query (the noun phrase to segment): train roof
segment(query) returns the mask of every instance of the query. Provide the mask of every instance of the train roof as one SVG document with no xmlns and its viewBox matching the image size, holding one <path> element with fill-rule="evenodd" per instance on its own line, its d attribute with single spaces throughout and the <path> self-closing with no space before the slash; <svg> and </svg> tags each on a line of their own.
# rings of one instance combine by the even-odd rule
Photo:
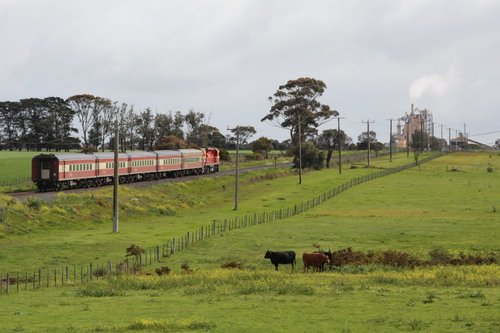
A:
<svg viewBox="0 0 500 333">
<path fill-rule="evenodd" d="M 178 151 L 183 154 L 190 154 L 203 152 L 199 149 L 179 149 Z"/>
<path fill-rule="evenodd" d="M 156 153 L 160 156 L 180 156 L 181 154 L 181 152 L 177 150 L 158 150 L 154 152 Z"/>
<path fill-rule="evenodd" d="M 94 156 L 99 159 L 110 159 L 114 158 L 114 152 L 102 152 L 100 153 L 93 153 Z M 120 158 L 128 158 L 129 155 L 126 153 L 119 153 L 118 156 Z"/>
<path fill-rule="evenodd" d="M 135 151 L 131 152 L 126 153 L 131 157 L 152 157 L 156 158 L 157 154 L 154 152 L 138 151 Z"/>
<path fill-rule="evenodd" d="M 33 159 L 48 159 L 67 160 L 95 160 L 95 158 L 92 154 L 74 153 L 69 153 L 65 154 L 42 154 L 34 156 Z"/>
</svg>

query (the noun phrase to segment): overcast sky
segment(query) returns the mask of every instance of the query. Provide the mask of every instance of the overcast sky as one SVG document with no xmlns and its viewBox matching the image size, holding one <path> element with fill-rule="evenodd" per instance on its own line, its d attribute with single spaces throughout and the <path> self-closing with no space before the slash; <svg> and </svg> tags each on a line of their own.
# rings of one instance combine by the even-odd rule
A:
<svg viewBox="0 0 500 333">
<path fill-rule="evenodd" d="M 444 137 L 448 139 L 448 128 L 463 131 L 464 125 L 473 139 L 492 145 L 500 134 L 500 0 L 387 0 L 383 1 L 283 0 L 188 0 L 168 1 L 94 0 L 78 1 L 56 0 L 0 0 L 0 100 L 18 100 L 23 98 L 56 96 L 66 98 L 74 94 L 88 93 L 133 105 L 138 112 L 148 106 L 159 113 L 179 110 L 185 115 L 191 108 L 210 117 L 210 123 L 226 134 L 226 128 L 238 125 L 253 125 L 258 131 L 252 140 L 262 136 L 280 140 L 288 139 L 288 131 L 260 121 L 270 110 L 268 97 L 289 80 L 301 77 L 311 77 L 325 81 L 327 89 L 320 101 L 339 111 L 342 117 L 341 126 L 354 141 L 367 126 L 361 121 L 375 120 L 370 129 L 376 131 L 379 141 L 388 142 L 390 118 L 396 119 L 409 112 L 411 103 L 420 109 L 426 108 L 433 113 L 436 136 L 440 137 L 443 124 Z M 336 128 L 336 121 L 330 121 L 325 128 Z"/>
</svg>

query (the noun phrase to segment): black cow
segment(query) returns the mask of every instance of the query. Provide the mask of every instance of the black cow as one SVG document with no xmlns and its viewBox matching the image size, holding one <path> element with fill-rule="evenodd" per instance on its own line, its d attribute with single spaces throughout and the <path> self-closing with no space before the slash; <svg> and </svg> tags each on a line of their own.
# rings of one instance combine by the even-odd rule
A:
<svg viewBox="0 0 500 333">
<path fill-rule="evenodd" d="M 294 251 L 272 251 L 268 250 L 263 258 L 270 259 L 272 264 L 274 265 L 276 270 L 278 270 L 278 265 L 281 264 L 291 264 L 293 269 L 296 262 L 296 255 Z"/>
</svg>

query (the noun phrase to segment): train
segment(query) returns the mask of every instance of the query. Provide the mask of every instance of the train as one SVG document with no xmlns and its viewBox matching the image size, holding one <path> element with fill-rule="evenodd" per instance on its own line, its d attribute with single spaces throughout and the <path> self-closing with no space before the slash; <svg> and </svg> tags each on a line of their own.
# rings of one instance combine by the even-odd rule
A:
<svg viewBox="0 0 500 333">
<path fill-rule="evenodd" d="M 32 180 L 39 191 L 56 191 L 77 188 L 93 187 L 114 184 L 114 152 L 103 152 L 101 153 L 87 153 L 45 154 L 36 155 L 32 159 Z M 147 151 L 137 151 L 118 154 L 118 169 L 119 183 L 126 183 L 202 174 L 219 172 L 219 150 L 213 147 L 208 148 Z"/>
</svg>

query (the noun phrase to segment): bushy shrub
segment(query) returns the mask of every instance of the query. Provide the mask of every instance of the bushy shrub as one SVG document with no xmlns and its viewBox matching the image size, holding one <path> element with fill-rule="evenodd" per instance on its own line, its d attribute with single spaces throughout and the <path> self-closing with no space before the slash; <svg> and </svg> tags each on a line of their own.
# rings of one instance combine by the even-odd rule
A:
<svg viewBox="0 0 500 333">
<path fill-rule="evenodd" d="M 26 204 L 28 208 L 35 210 L 39 210 L 41 206 L 41 201 L 35 199 L 29 198 Z"/>
<path fill-rule="evenodd" d="M 189 265 L 186 261 L 181 264 L 181 269 L 182 269 L 184 273 L 191 273 L 192 271 L 192 270 Z"/>
<path fill-rule="evenodd" d="M 240 270 L 244 269 L 244 264 L 240 262 L 236 261 L 229 261 L 231 262 L 226 262 L 221 265 L 221 268 L 233 268 L 240 269 Z"/>
<path fill-rule="evenodd" d="M 91 145 L 87 147 L 83 147 L 81 151 L 81 152 L 86 154 L 91 153 L 97 152 L 97 148 L 95 146 Z"/>
<path fill-rule="evenodd" d="M 138 256 L 145 252 L 145 250 L 139 246 L 132 244 L 131 246 L 126 249 L 126 256 Z"/>
<path fill-rule="evenodd" d="M 430 250 L 428 254 L 429 254 L 431 264 L 441 264 L 445 265 L 450 263 L 451 257 L 449 253 L 446 249 L 439 247 Z"/>
<path fill-rule="evenodd" d="M 156 268 L 155 271 L 156 272 L 158 276 L 166 275 L 170 274 L 171 270 L 168 266 L 162 266 L 164 267 Z"/>
<path fill-rule="evenodd" d="M 404 252 L 400 252 L 391 250 L 388 250 L 383 252 L 376 256 L 375 262 L 377 263 L 394 267 L 409 267 L 413 268 L 421 264 L 421 261 L 412 255 Z"/>
<path fill-rule="evenodd" d="M 221 161 L 223 161 L 230 162 L 231 160 L 229 153 L 226 149 L 220 149 L 219 152 L 219 157 Z"/>
</svg>

